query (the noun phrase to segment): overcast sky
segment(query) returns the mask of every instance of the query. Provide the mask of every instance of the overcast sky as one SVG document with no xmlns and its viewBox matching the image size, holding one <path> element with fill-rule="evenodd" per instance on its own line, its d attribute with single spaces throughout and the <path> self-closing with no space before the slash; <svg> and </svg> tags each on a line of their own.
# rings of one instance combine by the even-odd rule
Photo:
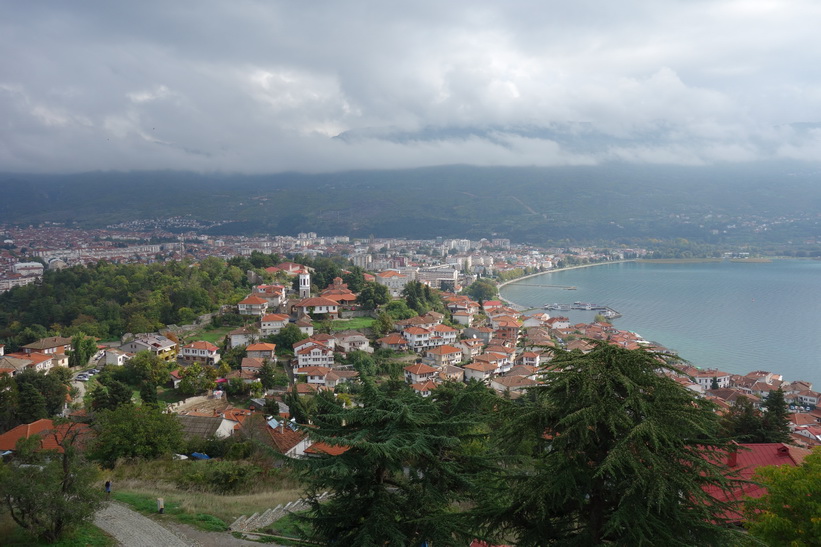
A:
<svg viewBox="0 0 821 547">
<path fill-rule="evenodd" d="M 784 158 L 821 159 L 821 123 L 821 112 L 821 3 L 816 0 L 498 1 L 248 1 L 40 1 L 0 0 L 0 171 L 69 172 L 104 169 L 183 169 L 248 173 L 406 167 L 462 163 L 482 165 L 567 165 L 616 161 L 693 164 Z"/>
</svg>

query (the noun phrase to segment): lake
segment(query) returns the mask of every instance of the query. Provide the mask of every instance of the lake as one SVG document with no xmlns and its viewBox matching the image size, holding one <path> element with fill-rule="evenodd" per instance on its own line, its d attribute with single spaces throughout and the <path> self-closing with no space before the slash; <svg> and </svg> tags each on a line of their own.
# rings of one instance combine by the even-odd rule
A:
<svg viewBox="0 0 821 547">
<path fill-rule="evenodd" d="M 821 261 L 775 260 L 769 263 L 743 263 L 731 262 L 662 264 L 627 262 L 547 273 L 514 282 L 502 288 L 501 293 L 504 298 L 524 307 L 541 307 L 548 303 L 570 304 L 579 301 L 608 306 L 623 315 L 612 323 L 619 329 L 631 331 L 676 351 L 681 357 L 702 368 L 716 368 L 731 373 L 744 374 L 753 370 L 768 370 L 782 374 L 786 381 L 801 379 L 813 382 L 816 389 L 821 388 Z M 552 315 L 565 315 L 575 322 L 591 322 L 596 312 L 574 311 L 568 312 L 548 311 Z M 538 285 L 576 286 L 576 291 Z"/>
</svg>

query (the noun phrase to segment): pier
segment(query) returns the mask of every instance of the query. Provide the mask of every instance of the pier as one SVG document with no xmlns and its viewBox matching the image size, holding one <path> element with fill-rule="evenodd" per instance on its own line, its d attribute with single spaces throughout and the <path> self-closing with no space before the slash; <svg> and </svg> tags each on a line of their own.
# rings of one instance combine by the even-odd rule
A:
<svg viewBox="0 0 821 547">
<path fill-rule="evenodd" d="M 555 285 L 549 284 L 540 284 L 520 283 L 515 284 L 518 286 L 540 287 L 553 288 L 558 288 L 566 290 L 577 290 L 576 286 Z"/>
<path fill-rule="evenodd" d="M 558 304 L 560 303 L 544 304 L 544 309 L 552 311 L 568 311 L 572 310 L 589 311 L 593 311 L 600 312 L 609 319 L 617 318 L 623 316 L 619 312 L 607 306 L 577 301 L 571 304 Z"/>
</svg>

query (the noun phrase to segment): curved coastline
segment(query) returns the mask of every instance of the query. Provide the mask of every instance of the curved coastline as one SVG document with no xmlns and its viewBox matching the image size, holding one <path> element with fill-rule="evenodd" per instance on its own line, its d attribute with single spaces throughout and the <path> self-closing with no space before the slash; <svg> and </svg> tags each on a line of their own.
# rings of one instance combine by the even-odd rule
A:
<svg viewBox="0 0 821 547">
<path fill-rule="evenodd" d="M 627 259 L 621 260 L 592 263 L 553 269 L 528 275 L 500 283 L 497 287 L 499 291 L 499 299 L 505 302 L 515 309 L 522 310 L 528 309 L 505 298 L 501 293 L 501 289 L 509 284 L 534 277 L 557 272 L 598 266 L 631 262 L 635 262 L 635 259 Z"/>
</svg>

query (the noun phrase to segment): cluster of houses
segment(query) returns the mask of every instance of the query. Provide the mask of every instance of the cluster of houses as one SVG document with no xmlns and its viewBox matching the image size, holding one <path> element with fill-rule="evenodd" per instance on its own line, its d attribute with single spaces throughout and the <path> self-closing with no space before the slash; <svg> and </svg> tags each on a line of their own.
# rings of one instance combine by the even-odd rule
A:
<svg viewBox="0 0 821 547">
<path fill-rule="evenodd" d="M 33 342 L 22 347 L 20 351 L 6 354 L 4 345 L 0 344 L 0 375 L 6 375 L 13 376 L 26 370 L 33 370 L 39 372 L 47 372 L 54 367 L 68 367 L 68 353 L 71 347 L 71 338 L 49 337 Z"/>
</svg>

